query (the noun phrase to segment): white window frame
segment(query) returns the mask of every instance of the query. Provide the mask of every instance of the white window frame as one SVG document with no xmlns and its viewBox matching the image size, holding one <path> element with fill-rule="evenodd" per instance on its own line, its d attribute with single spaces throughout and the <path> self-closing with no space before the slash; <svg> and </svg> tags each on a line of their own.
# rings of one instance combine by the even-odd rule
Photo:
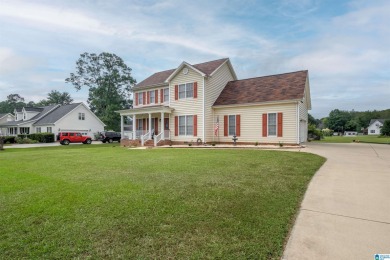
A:
<svg viewBox="0 0 390 260">
<path fill-rule="evenodd" d="M 36 133 L 41 133 L 41 127 L 36 127 Z"/>
<path fill-rule="evenodd" d="M 278 129 L 278 120 L 277 113 L 268 113 L 267 118 L 267 136 L 272 137 L 277 137 Z M 275 134 L 270 134 L 270 128 L 271 130 L 270 126 L 274 126 L 274 125 L 270 125 L 270 115 L 275 115 L 275 130 Z"/>
<path fill-rule="evenodd" d="M 178 87 L 178 98 L 181 99 L 193 98 L 194 96 L 194 83 L 192 82 L 190 82 L 188 83 L 179 84 Z M 191 88 L 191 89 L 188 88 L 192 87 Z"/>
<path fill-rule="evenodd" d="M 85 120 L 85 113 L 80 112 L 79 114 L 78 112 L 78 119 L 81 120 Z"/>
<path fill-rule="evenodd" d="M 53 131 L 52 132 L 52 127 L 47 127 L 47 133 L 52 133 Z"/>
<path fill-rule="evenodd" d="M 194 132 L 194 116 L 192 115 L 181 115 L 183 116 L 178 116 L 178 135 L 181 136 L 193 136 Z M 184 126 L 183 123 L 183 118 L 184 120 Z M 183 128 L 184 130 L 184 131 L 182 130 Z"/>
<path fill-rule="evenodd" d="M 149 104 L 153 104 L 156 103 L 155 90 L 151 90 L 153 91 L 149 91 Z"/>
<path fill-rule="evenodd" d="M 237 118 L 236 116 L 238 115 L 228 115 L 228 136 L 231 136 L 236 135 L 236 123 Z M 233 118 L 234 116 L 234 124 L 232 125 L 230 124 L 230 120 L 231 116 Z M 233 128 L 234 127 L 233 133 L 232 131 L 231 133 L 231 128 Z"/>
<path fill-rule="evenodd" d="M 138 105 L 143 105 L 143 92 L 136 93 L 138 94 Z"/>
<path fill-rule="evenodd" d="M 164 103 L 169 101 L 169 88 L 164 88 L 163 91 L 163 101 Z"/>
<path fill-rule="evenodd" d="M 143 118 L 140 118 L 135 120 L 139 121 L 138 122 L 138 128 L 135 130 L 146 130 L 144 129 L 143 128 Z"/>
</svg>

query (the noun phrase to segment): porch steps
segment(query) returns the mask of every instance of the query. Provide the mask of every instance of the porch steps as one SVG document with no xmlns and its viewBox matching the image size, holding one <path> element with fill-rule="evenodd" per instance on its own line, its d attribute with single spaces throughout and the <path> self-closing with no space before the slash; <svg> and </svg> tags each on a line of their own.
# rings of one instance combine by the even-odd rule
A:
<svg viewBox="0 0 390 260">
<path fill-rule="evenodd" d="M 144 142 L 144 146 L 147 147 L 154 147 L 154 140 L 148 140 Z"/>
</svg>

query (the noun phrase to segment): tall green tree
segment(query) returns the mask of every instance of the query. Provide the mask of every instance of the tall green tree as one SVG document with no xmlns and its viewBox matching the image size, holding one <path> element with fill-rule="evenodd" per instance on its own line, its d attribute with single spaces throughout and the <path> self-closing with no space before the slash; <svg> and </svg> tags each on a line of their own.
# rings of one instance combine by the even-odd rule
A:
<svg viewBox="0 0 390 260">
<path fill-rule="evenodd" d="M 11 94 L 9 95 L 8 95 L 6 100 L 1 102 L 0 103 L 0 113 L 13 113 L 16 108 L 22 108 L 26 106 L 25 100 L 21 95 L 17 94 Z"/>
<path fill-rule="evenodd" d="M 70 104 L 74 101 L 73 100 L 68 92 L 61 92 L 56 90 L 52 90 L 49 94 L 48 92 L 48 98 L 40 101 L 40 102 L 35 105 L 38 106 L 45 106 L 57 104 L 64 105 Z"/>
<path fill-rule="evenodd" d="M 107 126 L 106 128 L 118 131 L 120 128 L 120 115 L 114 111 L 131 107 L 130 90 L 136 81 L 131 75 L 131 68 L 128 67 L 121 58 L 114 54 L 103 52 L 98 55 L 93 53 L 82 53 L 76 63 L 76 72 L 69 75 L 71 76 L 64 81 L 70 83 L 78 90 L 85 87 L 89 88 L 89 96 L 87 101 L 91 109 Z"/>
<path fill-rule="evenodd" d="M 345 129 L 346 131 L 346 126 L 347 122 L 351 120 L 351 116 L 349 112 L 348 111 L 344 111 L 337 109 L 333 109 L 329 114 L 329 116 L 327 122 L 328 127 L 336 132 L 343 132 Z"/>
</svg>

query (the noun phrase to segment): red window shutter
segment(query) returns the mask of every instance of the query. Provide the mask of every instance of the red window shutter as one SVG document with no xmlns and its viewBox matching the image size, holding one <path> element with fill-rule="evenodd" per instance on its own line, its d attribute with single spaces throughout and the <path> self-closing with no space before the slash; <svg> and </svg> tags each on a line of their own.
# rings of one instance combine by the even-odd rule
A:
<svg viewBox="0 0 390 260">
<path fill-rule="evenodd" d="M 265 112 L 262 116 L 262 135 L 263 137 L 267 137 L 267 115 Z"/>
<path fill-rule="evenodd" d="M 147 91 L 147 104 L 150 104 L 150 93 L 151 92 Z"/>
<path fill-rule="evenodd" d="M 147 128 L 146 119 L 143 119 L 143 130 L 147 130 Z"/>
<path fill-rule="evenodd" d="M 193 118 L 193 135 L 196 136 L 197 136 L 197 115 L 194 115 Z"/>
<path fill-rule="evenodd" d="M 155 103 L 158 103 L 158 90 L 155 90 Z"/>
<path fill-rule="evenodd" d="M 228 116 L 226 115 L 224 115 L 224 136 L 228 136 Z"/>
<path fill-rule="evenodd" d="M 193 95 L 194 98 L 197 98 L 197 91 L 198 93 L 197 89 L 198 90 L 197 86 L 197 82 L 194 82 Z"/>
<path fill-rule="evenodd" d="M 146 103 L 146 92 L 141 93 L 143 94 L 143 105 L 147 104 Z"/>
<path fill-rule="evenodd" d="M 281 113 L 278 113 L 278 117 L 277 121 L 278 119 L 277 126 L 278 124 L 277 128 L 278 126 L 277 135 L 278 137 L 282 137 L 283 135 L 283 113 L 279 112 Z"/>
<path fill-rule="evenodd" d="M 160 103 L 163 103 L 164 101 L 164 89 L 160 89 Z"/>
<path fill-rule="evenodd" d="M 138 106 L 138 93 L 135 93 L 135 105 Z"/>
<path fill-rule="evenodd" d="M 175 136 L 178 136 L 178 116 L 175 116 L 175 131 L 174 129 L 175 133 Z"/>
<path fill-rule="evenodd" d="M 136 119 L 136 130 L 138 130 L 139 126 L 139 121 L 140 120 Z"/>
<path fill-rule="evenodd" d="M 175 85 L 175 100 L 178 100 L 178 85 Z"/>
<path fill-rule="evenodd" d="M 236 115 L 236 136 L 240 136 L 240 115 Z"/>
<path fill-rule="evenodd" d="M 157 136 L 158 132 L 158 128 L 159 130 L 158 125 L 158 118 L 154 118 L 155 122 L 154 124 L 155 128 L 155 133 Z"/>
</svg>

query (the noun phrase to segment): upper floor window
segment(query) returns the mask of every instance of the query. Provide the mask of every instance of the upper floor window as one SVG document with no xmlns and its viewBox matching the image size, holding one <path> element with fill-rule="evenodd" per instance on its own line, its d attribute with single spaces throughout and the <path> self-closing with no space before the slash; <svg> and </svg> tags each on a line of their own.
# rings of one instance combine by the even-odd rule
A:
<svg viewBox="0 0 390 260">
<path fill-rule="evenodd" d="M 24 121 L 26 118 L 26 114 L 24 112 L 23 117 Z"/>
<path fill-rule="evenodd" d="M 155 103 L 156 98 L 155 95 L 155 91 L 153 90 L 151 91 L 149 91 L 149 103 Z"/>
<path fill-rule="evenodd" d="M 275 113 L 269 113 L 268 116 L 268 136 L 276 136 L 277 132 L 277 114 Z"/>
<path fill-rule="evenodd" d="M 143 93 L 138 93 L 138 104 L 141 105 L 143 104 Z"/>
<path fill-rule="evenodd" d="M 85 113 L 79 113 L 78 115 L 78 119 L 81 120 L 85 120 Z"/>
<path fill-rule="evenodd" d="M 193 97 L 194 90 L 193 89 L 193 83 L 187 83 L 185 84 L 180 84 L 179 87 L 179 99 L 189 98 Z"/>
<path fill-rule="evenodd" d="M 164 99 L 163 97 L 163 102 L 168 102 L 169 100 L 169 88 L 165 88 L 163 91 Z"/>
</svg>

